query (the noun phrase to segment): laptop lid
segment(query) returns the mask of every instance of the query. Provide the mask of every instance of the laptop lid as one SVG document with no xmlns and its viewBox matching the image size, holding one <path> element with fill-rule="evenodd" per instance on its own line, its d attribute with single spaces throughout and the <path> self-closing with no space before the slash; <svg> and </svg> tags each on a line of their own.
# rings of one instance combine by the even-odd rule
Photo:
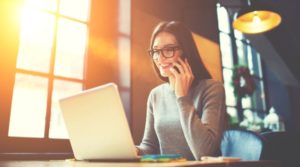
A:
<svg viewBox="0 0 300 167">
<path fill-rule="evenodd" d="M 74 155 L 77 160 L 118 160 L 135 159 L 138 157 L 135 148 L 121 100 L 116 84 L 112 83 L 107 84 L 83 91 L 82 92 L 59 100 L 59 103 L 68 133 L 72 149 L 73 149 Z"/>
</svg>

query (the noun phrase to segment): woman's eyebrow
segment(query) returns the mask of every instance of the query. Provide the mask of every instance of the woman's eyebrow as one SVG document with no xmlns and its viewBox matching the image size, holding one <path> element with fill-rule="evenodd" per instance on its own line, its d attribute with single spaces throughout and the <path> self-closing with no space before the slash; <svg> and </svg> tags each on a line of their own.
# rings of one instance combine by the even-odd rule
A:
<svg viewBox="0 0 300 167">
<path fill-rule="evenodd" d="M 164 47 L 169 46 L 175 46 L 179 44 L 176 43 L 172 43 L 174 44 L 168 44 L 164 45 Z"/>
<path fill-rule="evenodd" d="M 176 43 L 171 43 L 173 44 L 167 44 L 160 46 L 153 46 L 154 49 L 163 48 L 171 46 L 175 46 L 179 44 Z"/>
</svg>

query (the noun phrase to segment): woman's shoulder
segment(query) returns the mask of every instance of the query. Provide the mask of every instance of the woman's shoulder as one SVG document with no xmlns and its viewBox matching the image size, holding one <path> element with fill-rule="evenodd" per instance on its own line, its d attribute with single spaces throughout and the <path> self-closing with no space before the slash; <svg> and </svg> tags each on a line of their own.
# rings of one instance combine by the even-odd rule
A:
<svg viewBox="0 0 300 167">
<path fill-rule="evenodd" d="M 199 87 L 203 87 L 201 88 L 206 87 L 204 88 L 213 87 L 223 87 L 223 83 L 221 81 L 213 79 L 203 79 L 199 81 L 197 85 Z"/>
<path fill-rule="evenodd" d="M 194 91 L 199 92 L 204 92 L 202 93 L 206 92 L 208 93 L 209 92 L 224 92 L 224 86 L 222 82 L 214 79 L 202 79 L 201 81 L 200 79 L 196 85 L 195 84 Z"/>
</svg>

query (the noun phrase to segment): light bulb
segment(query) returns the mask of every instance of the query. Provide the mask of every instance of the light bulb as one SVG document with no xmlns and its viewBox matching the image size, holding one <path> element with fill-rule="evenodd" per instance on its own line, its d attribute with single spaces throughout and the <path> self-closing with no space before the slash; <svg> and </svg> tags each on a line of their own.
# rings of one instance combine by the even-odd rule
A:
<svg viewBox="0 0 300 167">
<path fill-rule="evenodd" d="M 252 21 L 254 25 L 256 25 L 260 24 L 262 20 L 261 19 L 258 14 L 257 11 L 254 11 L 254 15 Z"/>
</svg>

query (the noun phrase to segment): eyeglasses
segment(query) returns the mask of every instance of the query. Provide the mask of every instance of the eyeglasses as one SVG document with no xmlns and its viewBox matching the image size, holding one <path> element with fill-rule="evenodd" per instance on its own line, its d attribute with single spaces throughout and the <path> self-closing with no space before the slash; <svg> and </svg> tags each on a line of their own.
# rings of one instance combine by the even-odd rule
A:
<svg viewBox="0 0 300 167">
<path fill-rule="evenodd" d="M 149 54 L 152 58 L 153 59 L 158 59 L 160 55 L 161 52 L 161 55 L 165 58 L 170 58 L 174 56 L 175 51 L 180 49 L 180 47 L 178 46 L 169 46 L 159 49 L 154 49 L 148 50 Z"/>
</svg>

